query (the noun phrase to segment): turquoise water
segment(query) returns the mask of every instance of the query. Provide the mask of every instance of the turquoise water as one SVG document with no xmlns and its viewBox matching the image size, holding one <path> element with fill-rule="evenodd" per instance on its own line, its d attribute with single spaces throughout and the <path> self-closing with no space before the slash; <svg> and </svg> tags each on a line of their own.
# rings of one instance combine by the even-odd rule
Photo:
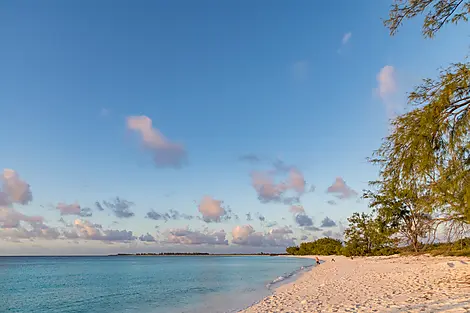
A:
<svg viewBox="0 0 470 313">
<path fill-rule="evenodd" d="M 135 257 L 0 257 L 0 312 L 37 313 L 135 313 L 174 313 L 178 312 L 201 313 L 233 312 L 246 307 L 265 296 L 285 277 L 298 273 L 299 268 L 312 265 L 314 261 L 306 259 L 260 256 L 240 257 L 202 256 Z"/>
</svg>

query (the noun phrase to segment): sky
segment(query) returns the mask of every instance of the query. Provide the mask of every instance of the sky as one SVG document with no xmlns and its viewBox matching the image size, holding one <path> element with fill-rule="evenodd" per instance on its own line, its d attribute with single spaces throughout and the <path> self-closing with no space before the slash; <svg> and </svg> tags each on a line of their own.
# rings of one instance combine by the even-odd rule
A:
<svg viewBox="0 0 470 313">
<path fill-rule="evenodd" d="M 419 18 L 406 23 L 393 38 L 383 25 L 392 1 L 235 1 L 57 1 L 1 1 L 0 6 L 0 115 L 2 119 L 0 166 L 2 170 L 0 200 L 0 255 L 102 254 L 124 252 L 283 252 L 287 246 L 326 236 L 340 239 L 350 214 L 370 210 L 360 195 L 379 170 L 365 161 L 388 133 L 390 118 L 407 111 L 406 96 L 423 78 L 436 76 L 438 68 L 462 60 L 468 52 L 465 25 L 445 27 L 434 40 L 422 39 Z"/>
</svg>

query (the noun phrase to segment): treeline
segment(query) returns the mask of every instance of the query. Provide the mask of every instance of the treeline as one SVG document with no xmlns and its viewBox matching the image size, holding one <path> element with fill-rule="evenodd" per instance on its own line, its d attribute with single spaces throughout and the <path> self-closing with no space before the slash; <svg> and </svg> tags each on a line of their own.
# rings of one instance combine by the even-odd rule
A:
<svg viewBox="0 0 470 313">
<path fill-rule="evenodd" d="M 379 168 L 378 180 L 369 183 L 371 189 L 364 191 L 363 199 L 368 199 L 372 214 L 355 213 L 348 219 L 349 225 L 345 232 L 345 242 L 341 244 L 328 240 L 303 244 L 296 248 L 289 248 L 290 253 L 320 254 L 335 251 L 345 255 L 380 255 L 393 253 L 409 249 L 414 252 L 431 251 L 445 251 L 464 254 L 468 253 L 468 238 L 470 231 L 470 63 L 464 62 L 450 65 L 439 72 L 436 79 L 426 79 L 408 95 L 409 109 L 403 114 L 392 119 L 389 133 L 383 140 L 381 145 L 368 160 Z M 403 0 L 394 2 L 391 8 L 389 17 L 384 23 L 392 36 L 396 34 L 404 22 L 417 16 L 425 15 L 422 31 L 425 38 L 432 38 L 438 35 L 441 28 L 450 24 L 467 23 L 470 13 L 470 1 L 424 0 Z"/>
<path fill-rule="evenodd" d="M 298 246 L 293 246 L 286 249 L 287 254 L 294 255 L 342 255 L 347 257 L 356 256 L 384 256 L 398 254 L 406 254 L 415 253 L 414 246 L 402 246 L 396 245 L 397 241 L 388 243 L 371 241 L 368 243 L 365 241 L 356 241 L 354 238 L 344 242 L 340 240 L 331 238 L 321 238 L 311 242 L 306 242 L 302 243 Z M 457 256 L 470 256 L 470 237 L 466 237 L 452 242 L 444 242 L 428 244 L 422 243 L 419 248 L 419 252 L 434 255 Z"/>
</svg>

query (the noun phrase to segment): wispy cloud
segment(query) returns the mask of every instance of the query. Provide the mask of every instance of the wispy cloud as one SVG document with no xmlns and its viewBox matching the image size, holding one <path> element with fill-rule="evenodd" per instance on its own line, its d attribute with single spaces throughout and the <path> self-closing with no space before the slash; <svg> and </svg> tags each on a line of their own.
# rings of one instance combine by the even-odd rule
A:
<svg viewBox="0 0 470 313">
<path fill-rule="evenodd" d="M 396 117 L 399 112 L 402 108 L 402 104 L 398 101 L 396 97 L 397 89 L 397 84 L 396 71 L 394 67 L 390 65 L 385 65 L 379 72 L 376 77 L 378 85 L 375 91 L 385 106 L 388 118 L 392 119 Z"/>
<path fill-rule="evenodd" d="M 101 116 L 105 117 L 110 115 L 111 111 L 109 109 L 105 108 L 101 108 L 100 113 Z"/>
<path fill-rule="evenodd" d="M 200 245 L 204 244 L 211 245 L 228 245 L 228 241 L 226 239 L 226 234 L 224 230 L 216 231 L 193 231 L 189 229 L 173 229 L 165 232 L 165 236 L 164 243 L 178 244 L 189 245 Z"/>
<path fill-rule="evenodd" d="M 352 36 L 352 32 L 347 32 L 349 33 L 345 33 L 343 36 L 342 41 L 342 45 L 346 45 L 350 40 Z"/>
<path fill-rule="evenodd" d="M 294 243 L 293 239 L 288 236 L 293 232 L 290 229 L 286 228 L 271 229 L 268 233 L 256 232 L 251 225 L 240 225 L 233 228 L 232 233 L 232 243 L 235 244 L 245 246 L 253 246 L 258 247 L 262 246 L 285 247 L 293 245 Z"/>
<path fill-rule="evenodd" d="M 78 204 L 76 203 L 72 204 L 58 203 L 56 207 L 59 211 L 60 211 L 61 215 L 75 215 L 83 217 L 88 217 L 92 216 L 92 211 L 91 209 L 87 207 L 83 207 L 83 208 Z"/>
<path fill-rule="evenodd" d="M 340 54 L 342 53 L 345 48 L 346 48 L 352 37 L 352 32 L 348 32 L 344 34 L 341 41 L 341 45 L 339 49 L 336 51 Z"/>
<path fill-rule="evenodd" d="M 109 209 L 113 212 L 116 217 L 121 218 L 129 218 L 135 216 L 134 212 L 131 211 L 131 207 L 134 206 L 134 203 L 118 197 L 117 197 L 111 201 L 104 201 L 98 206 L 97 204 L 97 207 L 101 207 L 101 209 L 105 208 Z"/>
<path fill-rule="evenodd" d="M 145 147 L 154 153 L 154 162 L 157 167 L 164 167 L 181 168 L 186 162 L 187 154 L 185 148 L 180 144 L 171 142 L 157 129 L 152 127 L 152 121 L 149 117 L 142 115 L 144 116 L 131 116 L 127 118 L 127 128 L 140 134 L 144 147 Z"/>
<path fill-rule="evenodd" d="M 261 162 L 261 158 L 258 155 L 251 153 L 247 154 L 245 154 L 238 157 L 239 161 L 251 163 L 257 163 Z"/>
<path fill-rule="evenodd" d="M 159 213 L 152 209 L 148 212 L 147 213 L 145 217 L 154 220 L 162 220 L 166 222 L 170 220 L 191 220 L 195 218 L 193 215 L 189 215 L 185 214 L 173 209 L 171 209 L 167 212 L 161 213 Z"/>
</svg>

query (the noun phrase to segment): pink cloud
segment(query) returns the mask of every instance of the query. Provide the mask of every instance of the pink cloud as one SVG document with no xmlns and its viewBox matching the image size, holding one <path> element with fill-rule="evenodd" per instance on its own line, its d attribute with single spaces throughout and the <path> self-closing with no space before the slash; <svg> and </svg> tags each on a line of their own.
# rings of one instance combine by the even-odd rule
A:
<svg viewBox="0 0 470 313">
<path fill-rule="evenodd" d="M 152 126 L 152 121 L 149 117 L 142 115 L 144 116 L 131 116 L 127 118 L 127 128 L 140 134 L 144 146 L 154 153 L 154 161 L 157 167 L 167 167 L 180 168 L 185 163 L 187 154 L 185 148 L 181 145 L 170 141 L 166 138 L 163 135 L 160 131 Z"/>
<path fill-rule="evenodd" d="M 340 199 L 347 199 L 357 197 L 358 193 L 349 187 L 346 183 L 343 178 L 339 177 L 337 177 L 334 183 L 327 189 L 327 193 L 331 193 L 335 195 L 335 197 L 339 198 Z"/>
<path fill-rule="evenodd" d="M 306 183 L 303 174 L 297 169 L 293 167 L 287 168 L 283 167 L 282 172 L 287 172 L 287 177 L 284 181 L 276 182 L 276 174 L 280 171 L 254 171 L 251 175 L 253 188 L 256 190 L 259 200 L 264 203 L 271 202 L 279 202 L 287 204 L 291 204 L 298 202 L 298 198 L 305 193 Z M 294 192 L 294 195 L 288 196 L 286 195 L 290 192 Z"/>
<path fill-rule="evenodd" d="M 220 218 L 226 214 L 225 210 L 222 206 L 223 201 L 217 200 L 209 196 L 204 196 L 199 205 L 198 209 L 201 214 L 202 214 L 203 218 L 204 221 L 209 222 L 218 222 L 222 219 Z"/>
<path fill-rule="evenodd" d="M 30 189 L 30 185 L 25 181 L 21 179 L 17 172 L 11 169 L 4 169 L 2 177 L 3 183 L 3 190 L 2 201 L 5 202 L 7 197 L 9 202 L 17 203 L 22 204 L 27 204 L 32 201 L 32 193 Z"/>
</svg>

